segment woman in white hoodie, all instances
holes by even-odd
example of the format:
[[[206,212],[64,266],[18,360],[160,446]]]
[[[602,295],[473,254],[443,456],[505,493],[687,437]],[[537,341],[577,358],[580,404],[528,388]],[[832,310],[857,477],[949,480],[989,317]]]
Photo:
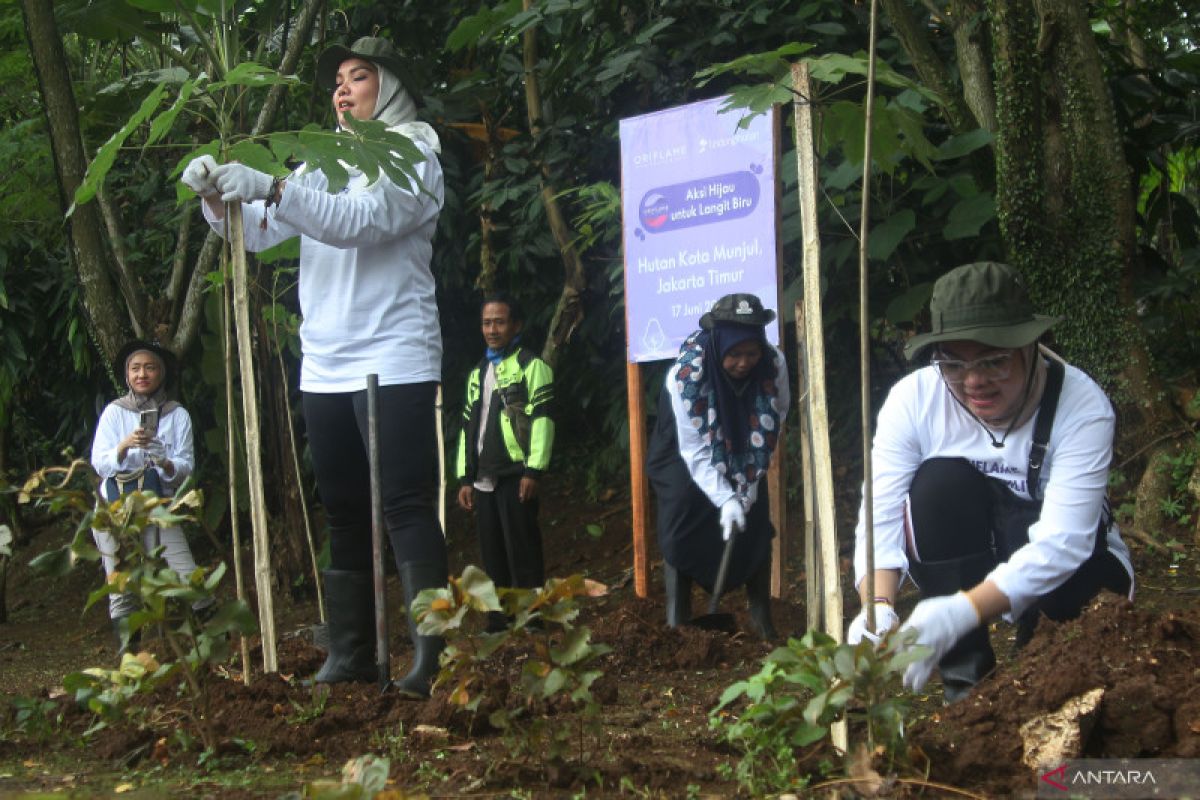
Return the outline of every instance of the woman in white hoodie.
[[[297,235],[301,237],[299,283],[302,352],[301,391],[314,470],[330,529],[331,567],[325,574],[331,648],[317,682],[376,681],[365,382],[367,374],[378,374],[381,471],[385,519],[408,605],[420,590],[447,584],[446,545],[435,510],[436,486],[435,390],[441,378],[442,344],[431,269],[432,242],[444,196],[438,137],[429,125],[417,120],[414,100],[400,78],[405,66],[388,40],[365,36],[348,48],[337,45],[323,53],[317,64],[317,83],[329,92],[337,119],[379,120],[411,139],[425,159],[414,167],[420,183],[397,184],[384,175],[372,180],[352,169],[347,187],[331,195],[325,174],[302,166],[282,180],[237,163],[219,165],[209,156],[190,162],[181,179],[204,199],[203,212],[216,232],[224,234],[224,203],[243,202],[246,249],[258,252]],[[419,635],[409,618],[415,652],[412,672],[396,684],[404,694],[427,698],[443,640]]]
[[[156,344],[135,339],[121,348],[113,364],[116,372],[124,377],[129,392],[106,405],[98,422],[91,451],[91,462],[99,477],[101,497],[110,503],[133,491],[149,491],[161,497],[171,497],[193,471],[194,459],[192,424],[187,410],[171,397],[171,385],[176,379],[173,354]],[[150,525],[142,533],[142,546],[147,554],[161,547],[163,560],[185,581],[197,567],[181,527]],[[137,648],[140,637],[138,630],[130,631],[127,618],[138,609],[138,599],[131,593],[109,594],[109,610],[117,640],[118,655]],[[121,545],[110,532],[93,529],[93,533],[107,577],[116,572],[121,560]],[[211,599],[193,608],[199,611],[211,605]]]

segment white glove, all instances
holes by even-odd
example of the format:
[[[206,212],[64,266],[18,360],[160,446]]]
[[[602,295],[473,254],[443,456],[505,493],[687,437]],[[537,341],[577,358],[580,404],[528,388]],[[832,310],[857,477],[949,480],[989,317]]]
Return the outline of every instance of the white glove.
[[[238,163],[231,163],[216,167],[212,172],[212,179],[216,189],[221,193],[222,202],[250,202],[267,198],[273,180],[271,176]]]
[[[731,537],[734,530],[741,531],[745,529],[745,513],[739,498],[735,497],[723,503],[720,512],[720,523],[722,527],[723,540],[728,541]]]
[[[865,606],[852,621],[848,629],[846,640],[848,644],[855,645],[861,642],[865,638],[875,644],[879,643],[884,635],[896,628],[900,621],[891,604],[877,601],[874,605],[876,622],[876,631],[872,634],[867,628],[867,611]]]
[[[167,459],[165,444],[160,440],[156,438],[150,441],[144,449],[145,459],[156,466]]]
[[[901,633],[913,629],[918,633],[915,644],[931,648],[933,652],[924,659],[911,664],[906,668],[903,678],[904,687],[918,692],[927,682],[935,666],[960,638],[980,625],[981,621],[974,605],[963,591],[952,595],[935,597],[921,601],[901,628]]]
[[[218,166],[215,160],[212,156],[205,154],[192,159],[182,173],[181,182],[198,195],[204,198],[216,197],[219,193],[213,182],[213,172]]]

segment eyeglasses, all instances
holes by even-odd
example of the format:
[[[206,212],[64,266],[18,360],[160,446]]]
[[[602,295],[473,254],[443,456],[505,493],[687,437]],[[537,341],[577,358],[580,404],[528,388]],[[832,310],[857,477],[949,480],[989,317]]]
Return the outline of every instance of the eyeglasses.
[[[931,362],[939,371],[944,380],[951,385],[959,385],[965,382],[968,373],[973,371],[981,377],[988,380],[1003,381],[1011,375],[1014,350],[969,361],[946,358],[940,356],[933,358]]]

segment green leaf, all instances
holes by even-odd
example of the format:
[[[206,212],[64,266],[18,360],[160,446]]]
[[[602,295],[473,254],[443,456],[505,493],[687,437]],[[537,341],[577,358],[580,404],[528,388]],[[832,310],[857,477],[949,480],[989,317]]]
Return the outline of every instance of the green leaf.
[[[550,649],[551,659],[555,664],[563,666],[570,666],[586,658],[592,654],[589,646],[590,630],[585,627],[572,628],[567,634],[559,647]]]
[[[229,148],[226,160],[230,162],[235,161],[259,171],[274,175],[282,175],[287,173],[287,169],[277,162],[273,153],[265,146],[253,140],[243,139]]]
[[[817,725],[805,723],[796,728],[791,738],[791,744],[795,747],[805,747],[824,738],[828,733],[828,728]]]
[[[481,41],[489,37],[521,11],[521,0],[508,0],[492,9],[484,8],[475,14],[462,19],[447,39],[446,49],[451,52],[457,52],[465,48],[485,43]]]
[[[892,214],[882,223],[870,229],[868,250],[870,258],[877,260],[884,261],[889,259],[906,235],[916,227],[916,215],[912,209],[904,209],[898,213]]]
[[[673,17],[664,17],[639,33],[634,41],[639,45],[644,45],[648,44],[661,32],[675,23],[676,19]]]
[[[810,725],[818,725],[827,705],[829,694],[828,692],[821,692],[813,697],[806,706],[803,712],[803,719]]]
[[[567,674],[563,669],[555,668],[549,672],[542,685],[541,695],[544,699],[550,697],[561,690],[567,684]]]
[[[268,67],[252,62],[242,62],[227,73],[222,81],[215,82],[210,86],[210,90],[215,91],[230,86],[237,85],[251,87],[257,87],[284,84],[296,84],[300,82],[298,77],[294,75],[284,75]]]
[[[296,236],[286,240],[277,245],[256,254],[257,261],[266,264],[271,264],[286,260],[297,260],[300,256],[300,237]]]
[[[886,319],[895,324],[911,322],[920,314],[928,302],[932,292],[932,283],[925,282],[915,285],[890,301],[885,313]]]
[[[937,148],[937,152],[934,158],[938,160],[948,160],[962,157],[978,149],[988,145],[994,140],[994,136],[985,129],[981,128],[976,130],[950,137]]]
[[[466,596],[468,605],[472,608],[479,611],[501,611],[501,606],[494,583],[483,570],[473,565],[468,565],[457,580],[458,587]]]
[[[835,668],[839,677],[847,681],[852,680],[855,674],[854,653],[852,647],[844,645],[836,650],[833,657]]]
[[[172,105],[152,122],[149,135],[146,144],[150,145],[156,142],[171,129],[180,111],[184,108],[194,89],[196,84],[195,80],[189,80],[182,85],[178,96]]]
[[[121,0],[76,0],[72,2],[55,2],[55,14],[60,24],[60,33],[74,33],[85,39],[98,40],[111,40],[141,38],[153,40],[162,35],[151,29],[151,25],[157,18]]]
[[[195,0],[126,0],[132,6],[147,11],[157,13],[167,13],[176,11],[178,7],[190,10],[194,9],[196,4]]]
[[[112,135],[98,151],[96,156],[89,165],[86,176],[75,192],[74,200],[66,214],[67,218],[71,216],[76,206],[90,201],[95,195],[110,170],[121,147],[135,129],[147,119],[161,103],[167,91],[166,85],[159,85],[143,100],[139,108],[126,122],[124,126]]]
[[[29,566],[34,570],[42,574],[54,577],[60,577],[69,573],[73,567],[75,559],[69,547],[63,547],[43,553],[31,560]]]
[[[585,528],[588,535],[594,538],[600,538],[604,532],[604,526],[597,523],[588,523]]]
[[[789,43],[775,50],[747,55],[697,71],[693,77],[697,82],[697,86],[702,87],[715,78],[727,74],[769,77],[773,80],[786,80],[786,86],[790,87],[790,71],[790,63],[798,56],[812,49],[815,45],[799,43]]]
[[[955,240],[976,237],[983,226],[995,218],[996,214],[994,199],[990,193],[986,192],[960,200],[951,210],[947,224],[943,230],[944,237],[948,240]]]

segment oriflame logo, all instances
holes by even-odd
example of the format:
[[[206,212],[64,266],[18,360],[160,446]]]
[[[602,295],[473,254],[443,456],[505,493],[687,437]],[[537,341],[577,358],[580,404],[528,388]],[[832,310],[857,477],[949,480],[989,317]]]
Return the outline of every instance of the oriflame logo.
[[[1041,780],[1051,786],[1064,792],[1068,791],[1067,785],[1056,780],[1054,776],[1056,776],[1063,781],[1066,781],[1067,764],[1063,764],[1055,769],[1042,774]]]

